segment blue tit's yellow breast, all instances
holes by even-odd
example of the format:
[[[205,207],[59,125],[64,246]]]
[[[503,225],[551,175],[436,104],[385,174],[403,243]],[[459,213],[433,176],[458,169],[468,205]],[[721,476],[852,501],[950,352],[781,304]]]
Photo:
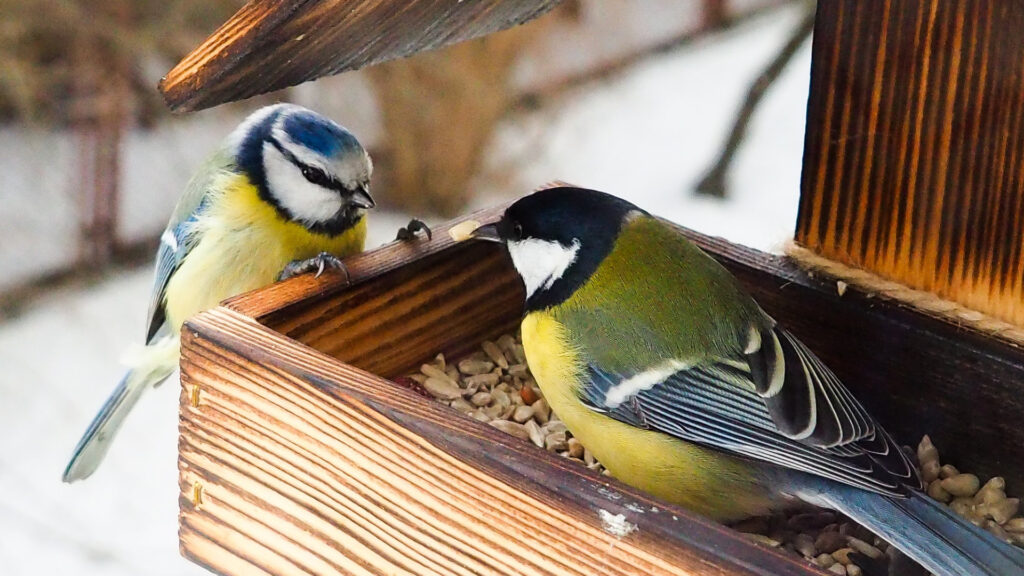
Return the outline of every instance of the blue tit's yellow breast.
[[[585,380],[585,366],[566,327],[551,314],[540,311],[527,314],[522,323],[522,338],[529,366],[550,406],[572,432],[616,478],[665,500],[705,515],[722,520],[734,520],[769,512],[773,505],[771,495],[761,483],[761,475],[744,461],[676,439],[663,433],[637,428],[590,409],[580,401],[577,392]]]
[[[196,225],[200,239],[168,283],[166,294],[167,319],[175,333],[187,317],[217,305],[220,301],[235,295],[271,284],[286,264],[294,260],[311,258],[323,251],[342,257],[363,251],[366,234],[366,217],[361,218],[353,228],[333,237],[311,232],[300,224],[283,219],[274,208],[259,197],[258,190],[245,176],[227,173],[207,196],[208,207]]]

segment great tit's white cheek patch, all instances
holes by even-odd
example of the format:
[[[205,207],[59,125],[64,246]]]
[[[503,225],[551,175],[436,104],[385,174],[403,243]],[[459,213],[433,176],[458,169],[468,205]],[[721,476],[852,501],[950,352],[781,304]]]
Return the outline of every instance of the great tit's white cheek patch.
[[[327,189],[310,182],[302,175],[300,168],[292,163],[272,145],[268,143],[264,145],[264,165],[269,192],[276,198],[280,205],[297,219],[308,224],[313,224],[326,221],[335,216],[343,208],[343,199],[337,191]]]
[[[532,238],[518,241],[509,241],[508,246],[509,252],[515,267],[524,281],[528,298],[541,288],[547,289],[563,276],[566,271],[576,260],[580,247],[580,241],[575,239],[570,247],[554,241],[548,241]]]

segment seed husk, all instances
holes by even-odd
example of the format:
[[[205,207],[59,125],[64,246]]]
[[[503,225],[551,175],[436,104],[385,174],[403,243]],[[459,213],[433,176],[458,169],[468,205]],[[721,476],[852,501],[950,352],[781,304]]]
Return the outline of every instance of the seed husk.
[[[582,459],[584,454],[584,448],[582,444],[578,439],[574,438],[567,439],[568,451],[571,457],[583,460]]]
[[[941,502],[946,503],[950,502],[952,499],[952,495],[942,487],[942,480],[938,479],[935,479],[928,485],[927,494],[934,499]]]
[[[955,466],[948,464],[941,466],[939,476],[943,479],[954,477],[960,473],[958,469]]]
[[[484,374],[491,372],[495,367],[494,363],[488,360],[482,360],[466,359],[458,362],[458,369],[463,374],[472,376]]]
[[[530,404],[534,411],[535,417],[540,424],[545,425],[550,421],[551,410],[547,402],[543,397]]]
[[[520,405],[515,408],[512,417],[513,420],[519,423],[524,423],[528,421],[532,421],[534,414],[532,406]]]
[[[533,444],[540,448],[544,448],[544,437],[539,426],[533,419],[527,421],[524,425]]]
[[[816,549],[814,545],[814,539],[811,535],[804,533],[799,533],[793,540],[794,549],[806,558],[813,558],[816,553]]]
[[[917,455],[919,464],[922,468],[927,462],[934,462],[938,463],[939,459],[938,449],[933,444],[929,436],[925,435],[920,442],[917,451]]]
[[[1018,513],[1020,502],[1018,498],[1008,498],[1001,501],[986,505],[985,512],[988,515],[997,523],[1001,525],[1006,523]]]
[[[780,542],[769,537],[764,535],[758,534],[747,534],[747,536],[756,541],[764,545],[771,547],[776,547],[780,546]]]
[[[484,341],[481,345],[484,351],[491,360],[493,362],[502,369],[508,369],[508,363],[501,350],[494,342],[488,341]]]
[[[472,376],[465,379],[466,384],[471,387],[484,388],[492,388],[498,383],[500,378],[499,375],[492,373],[485,373]]]
[[[844,565],[848,565],[852,563],[849,557],[850,552],[851,553],[855,551],[850,547],[845,547],[837,550],[832,553],[833,558],[834,558],[840,563]]]
[[[544,439],[545,447],[548,451],[556,451],[567,450],[568,446],[565,432],[556,432],[547,434]]]
[[[815,547],[819,552],[828,553],[832,553],[844,546],[846,543],[846,537],[836,532],[827,531],[819,534],[815,541]]]
[[[941,483],[942,488],[955,497],[968,497],[973,496],[979,489],[979,480],[976,475],[967,473],[962,474],[958,474],[944,478]]]
[[[530,436],[524,425],[506,420],[492,420],[490,425],[506,433],[525,440],[529,440]]]
[[[430,377],[424,382],[423,386],[426,391],[436,398],[443,400],[454,400],[462,397],[462,392],[460,388],[449,380],[445,379]]]
[[[524,347],[517,343],[513,349],[513,355],[515,358],[517,363],[523,364],[527,364],[527,361]]]
[[[431,364],[423,364],[421,367],[421,372],[429,378],[434,378],[446,381],[453,385],[457,386],[456,381],[451,378],[444,370]]]
[[[1003,524],[1003,528],[1009,532],[1020,533],[1024,533],[1024,517],[1017,517],[1009,520]]]
[[[939,478],[940,465],[937,460],[932,460],[921,465],[921,474],[922,478],[926,483],[930,483]]]
[[[835,559],[829,554],[822,553],[814,558],[814,564],[815,564],[823,568],[828,568],[836,563]]]
[[[852,536],[847,538],[847,544],[857,552],[872,559],[879,559],[884,556],[883,552],[876,547],[858,538]]]
[[[470,397],[470,402],[477,407],[481,407],[489,405],[492,401],[492,397],[490,393],[486,392],[477,392]]]
[[[974,497],[976,503],[992,504],[1006,499],[1005,488],[1005,480],[1001,477],[996,476],[992,478],[981,487]]]

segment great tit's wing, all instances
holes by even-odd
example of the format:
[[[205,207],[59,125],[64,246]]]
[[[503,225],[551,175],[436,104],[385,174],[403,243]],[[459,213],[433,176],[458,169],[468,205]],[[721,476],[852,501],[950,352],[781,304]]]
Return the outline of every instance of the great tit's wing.
[[[756,334],[769,348],[748,343],[747,351],[734,357],[692,362],[667,360],[663,364],[627,373],[611,373],[600,368],[602,361],[590,357],[588,382],[580,389],[581,400],[593,409],[635,426],[661,431],[676,437],[731,453],[814,474],[884,494],[901,495],[907,486],[919,487],[920,482],[908,458],[888,434],[877,425],[828,368],[792,335],[777,328],[768,328]]]
[[[160,238],[155,265],[155,272],[149,307],[146,342],[151,342],[160,334],[166,320],[164,297],[169,280],[191,250],[199,241],[196,224],[208,204],[209,195],[217,178],[227,171],[233,170],[234,164],[230,154],[222,149],[210,157],[200,168],[189,182],[184,193],[176,206],[167,226]]]

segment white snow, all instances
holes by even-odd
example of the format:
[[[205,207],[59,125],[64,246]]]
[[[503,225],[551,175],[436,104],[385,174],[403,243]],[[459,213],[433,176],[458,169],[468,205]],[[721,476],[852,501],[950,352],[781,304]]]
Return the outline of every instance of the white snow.
[[[142,339],[151,272],[147,269],[118,274],[90,287],[51,294],[20,317],[0,326],[0,418],[5,434],[0,447],[0,571],[4,574],[177,575],[206,573],[179,557],[176,530],[177,500],[177,384],[173,380],[144,398],[127,422],[103,466],[91,479],[67,487],[59,478],[74,443],[122,373],[117,361],[123,351]],[[810,52],[806,46],[764,102],[734,167],[731,196],[727,201],[693,198],[690,189],[717,150],[749,82],[800,17],[795,10],[786,10],[640,65],[610,82],[582,89],[562,99],[557,106],[530,115],[524,123],[503,125],[478,186],[487,193],[476,202],[481,206],[525,192],[548,180],[559,179],[620,194],[652,211],[697,229],[767,249],[790,237],[796,213]],[[402,214],[374,213],[371,245],[392,239],[396,228],[408,220]],[[151,207],[129,205],[126,209],[162,221]],[[61,230],[59,242],[74,231]],[[22,258],[30,246],[16,248]],[[40,150],[53,144],[37,140]],[[52,147],[63,159],[68,151]],[[0,201],[10,198],[0,188]],[[177,170],[181,159],[168,163]]]

